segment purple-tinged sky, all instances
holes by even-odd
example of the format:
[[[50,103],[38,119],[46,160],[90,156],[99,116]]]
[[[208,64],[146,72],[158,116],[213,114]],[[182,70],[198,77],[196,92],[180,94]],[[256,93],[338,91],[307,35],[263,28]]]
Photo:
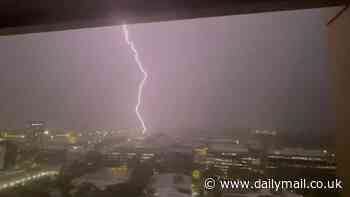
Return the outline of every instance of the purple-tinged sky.
[[[330,65],[328,59],[325,21],[320,10],[304,10],[298,11],[220,17],[157,23],[129,25],[130,34],[139,52],[140,57],[150,76],[144,90],[144,99],[141,110],[147,125],[150,129],[155,128],[277,128],[302,130],[307,129],[324,129],[333,128],[334,122],[330,95],[331,87]],[[27,120],[45,120],[49,127],[80,128],[134,128],[140,126],[134,111],[137,93],[137,86],[142,77],[124,40],[121,27],[110,27],[57,32],[0,37],[0,128],[9,127],[16,128],[23,127]]]

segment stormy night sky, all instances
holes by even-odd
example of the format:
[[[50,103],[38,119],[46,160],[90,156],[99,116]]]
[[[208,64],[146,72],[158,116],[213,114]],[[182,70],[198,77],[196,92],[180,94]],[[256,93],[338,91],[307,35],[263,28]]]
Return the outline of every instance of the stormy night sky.
[[[144,97],[141,112],[149,128],[279,128],[294,130],[313,130],[333,128],[334,116],[331,103],[331,67],[328,61],[326,26],[321,10],[295,11],[220,17],[146,24],[129,25],[130,35],[138,50],[142,61],[150,76],[144,90]],[[0,128],[22,128],[28,120],[46,120],[48,127],[65,128],[135,128],[140,126],[134,111],[137,95],[137,88],[142,76],[135,63],[130,50],[124,40],[120,26],[57,32],[0,37],[0,62],[1,66],[0,79]]]

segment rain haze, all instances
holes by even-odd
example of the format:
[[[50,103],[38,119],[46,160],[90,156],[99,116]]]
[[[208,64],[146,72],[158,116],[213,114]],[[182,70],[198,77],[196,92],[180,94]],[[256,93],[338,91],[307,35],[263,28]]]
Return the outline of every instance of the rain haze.
[[[140,110],[150,130],[157,128],[257,128],[299,130],[309,130],[330,129],[334,127],[332,105],[330,95],[331,79],[328,58],[325,21],[321,10],[295,11],[219,17],[145,24],[129,25],[130,35],[134,42],[144,66],[150,75],[144,89],[142,105]],[[21,128],[28,120],[41,120],[47,122],[47,126],[61,128],[140,128],[135,112],[138,85],[142,76],[124,39],[120,26],[0,37],[0,61],[1,65],[0,80],[0,128]]]

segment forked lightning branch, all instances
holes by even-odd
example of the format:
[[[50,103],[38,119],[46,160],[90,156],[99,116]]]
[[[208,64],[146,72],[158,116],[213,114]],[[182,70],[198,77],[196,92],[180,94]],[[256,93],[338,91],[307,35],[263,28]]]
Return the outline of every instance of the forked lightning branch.
[[[127,25],[123,25],[122,27],[124,35],[125,40],[127,44],[130,48],[133,53],[133,56],[136,63],[139,69],[142,73],[143,74],[143,78],[140,83],[138,87],[137,103],[135,107],[135,111],[138,118],[141,124],[142,128],[142,134],[146,134],[145,133],[147,130],[147,128],[143,119],[139,111],[139,109],[142,103],[142,95],[143,89],[148,77],[148,74],[144,68],[142,63],[139,58],[138,52],[135,47],[134,43],[130,39],[129,35],[128,26]]]

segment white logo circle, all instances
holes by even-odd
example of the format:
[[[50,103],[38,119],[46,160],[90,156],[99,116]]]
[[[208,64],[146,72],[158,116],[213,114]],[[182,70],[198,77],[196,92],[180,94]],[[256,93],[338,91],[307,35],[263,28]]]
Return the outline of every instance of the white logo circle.
[[[207,178],[206,180],[205,178],[204,187],[205,189],[209,190],[213,190],[215,187],[215,183],[216,185],[215,179],[211,178]]]

